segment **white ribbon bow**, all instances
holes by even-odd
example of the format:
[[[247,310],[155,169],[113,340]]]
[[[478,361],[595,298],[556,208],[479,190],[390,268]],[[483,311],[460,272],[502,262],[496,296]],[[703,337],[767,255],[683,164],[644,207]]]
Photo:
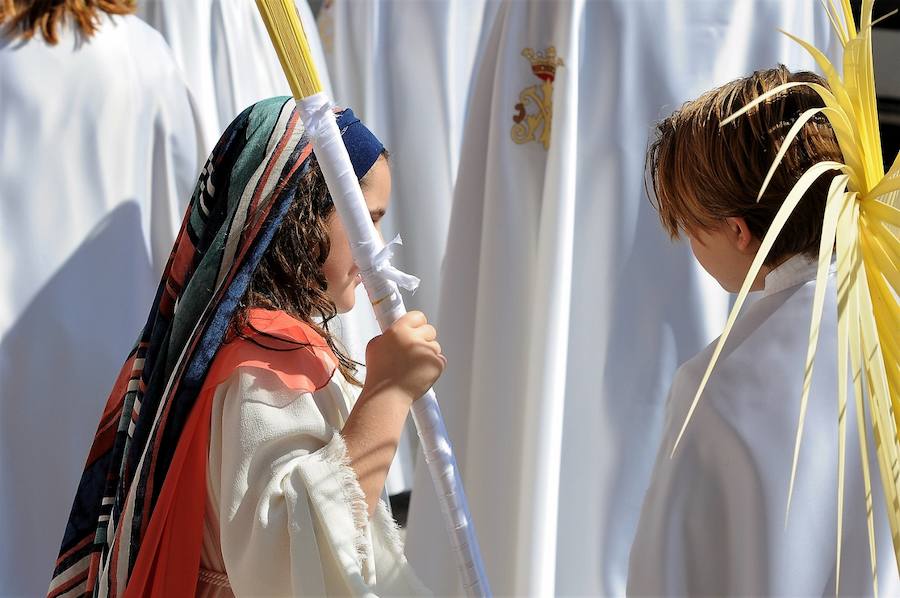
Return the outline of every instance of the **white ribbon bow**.
[[[325,102],[321,105],[311,110],[307,110],[303,122],[306,136],[311,139],[317,139],[325,132],[327,124],[326,115],[332,111],[332,103],[325,98]]]
[[[377,274],[386,279],[393,281],[400,287],[414,294],[420,283],[420,278],[404,272],[393,266],[391,262],[396,247],[402,246],[402,240],[399,233],[388,243],[375,254],[372,260],[372,266],[361,273],[363,278]],[[375,242],[367,242],[360,244],[363,246],[371,245]]]

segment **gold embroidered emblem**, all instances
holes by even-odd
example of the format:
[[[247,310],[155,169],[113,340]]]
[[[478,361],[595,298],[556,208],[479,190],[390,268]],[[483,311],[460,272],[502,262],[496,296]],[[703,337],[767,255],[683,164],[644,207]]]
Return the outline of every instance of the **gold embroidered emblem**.
[[[524,89],[519,96],[519,101],[515,106],[516,113],[513,117],[514,124],[511,130],[512,139],[520,145],[534,140],[541,142],[545,149],[549,148],[552,125],[552,101],[553,85],[557,67],[565,67],[563,60],[557,57],[555,46],[550,46],[543,52],[536,52],[530,48],[523,49],[522,55],[530,61],[532,72],[542,82]],[[526,109],[532,104],[537,111],[530,112]]]

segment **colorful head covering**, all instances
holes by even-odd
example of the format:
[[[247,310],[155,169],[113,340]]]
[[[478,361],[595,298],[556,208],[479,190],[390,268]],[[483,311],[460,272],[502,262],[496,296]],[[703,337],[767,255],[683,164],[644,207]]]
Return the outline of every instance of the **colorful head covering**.
[[[314,167],[311,150],[292,98],[280,97],[259,102],[241,113],[226,130],[203,168],[160,283],[151,312],[136,345],[120,371],[101,418],[76,495],[49,591],[50,596],[124,595],[173,459],[211,364],[224,339],[234,312],[255,270],[296,195],[300,180]],[[337,121],[357,175],[361,177],[372,167],[384,148],[379,140],[347,109],[339,113]]]

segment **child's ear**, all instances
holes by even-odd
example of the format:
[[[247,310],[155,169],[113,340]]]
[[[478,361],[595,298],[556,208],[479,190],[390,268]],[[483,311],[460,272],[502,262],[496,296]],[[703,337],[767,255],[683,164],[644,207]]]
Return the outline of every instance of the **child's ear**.
[[[747,225],[746,220],[742,217],[727,217],[725,220],[729,235],[736,249],[742,253],[755,253],[757,249],[758,243]]]

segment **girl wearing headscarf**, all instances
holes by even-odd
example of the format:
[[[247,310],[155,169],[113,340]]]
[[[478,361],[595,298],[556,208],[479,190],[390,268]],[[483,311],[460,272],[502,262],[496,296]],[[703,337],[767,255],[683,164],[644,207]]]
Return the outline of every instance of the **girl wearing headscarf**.
[[[427,593],[408,566],[392,519],[379,495],[410,405],[439,377],[445,363],[433,329],[420,312],[411,312],[368,346],[366,382],[356,400],[354,366],[329,333],[328,321],[352,307],[358,278],[347,240],[291,98],[274,98],[247,108],[226,130],[203,169],[142,334],[121,371],[102,416],[69,520],[48,596],[413,595]],[[338,113],[338,125],[376,225],[388,205],[390,174],[383,145],[348,109]]]

